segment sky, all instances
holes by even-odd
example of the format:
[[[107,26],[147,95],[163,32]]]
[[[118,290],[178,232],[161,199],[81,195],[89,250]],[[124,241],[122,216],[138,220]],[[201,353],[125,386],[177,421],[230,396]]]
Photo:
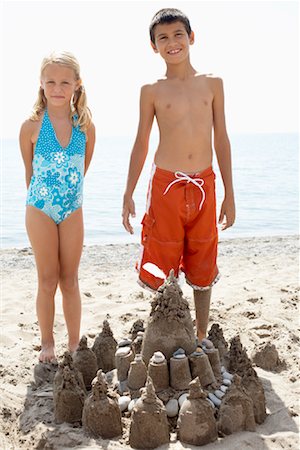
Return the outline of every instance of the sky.
[[[213,73],[223,79],[224,85],[227,128],[230,133],[281,132],[296,132],[298,128],[299,71],[298,6],[297,1],[201,1],[156,1],[148,0],[126,1],[42,1],[1,1],[1,39],[2,43],[1,60],[3,71],[1,77],[1,134],[2,138],[17,138],[21,124],[28,116],[38,92],[41,60],[53,50],[69,50],[76,56],[81,66],[81,73],[98,136],[133,136],[137,131],[140,87],[146,83],[153,82],[166,72],[164,61],[151,49],[148,31],[150,20],[157,10],[166,7],[176,7],[185,12],[189,18],[195,34],[195,43],[191,48],[191,63],[201,73]]]

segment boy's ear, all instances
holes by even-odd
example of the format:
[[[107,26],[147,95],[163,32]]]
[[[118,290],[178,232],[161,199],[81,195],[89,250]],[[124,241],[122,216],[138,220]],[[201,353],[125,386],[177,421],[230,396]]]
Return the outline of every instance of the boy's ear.
[[[193,31],[191,31],[191,33],[189,37],[190,45],[193,45],[194,44],[195,36]]]
[[[151,40],[150,42],[151,46],[155,53],[158,53],[158,51],[155,45]]]

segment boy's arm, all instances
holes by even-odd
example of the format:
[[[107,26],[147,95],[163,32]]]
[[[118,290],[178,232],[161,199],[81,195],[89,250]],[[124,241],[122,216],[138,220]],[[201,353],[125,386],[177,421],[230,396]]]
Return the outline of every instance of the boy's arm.
[[[34,129],[34,122],[27,120],[22,125],[20,131],[19,138],[19,142],[22,156],[25,167],[25,176],[27,189],[28,189],[32,175],[33,169],[32,170],[33,150],[33,146],[32,137]]]
[[[124,194],[122,215],[123,219],[123,225],[130,234],[133,234],[133,228],[129,220],[129,216],[135,217],[135,206],[132,197],[146,158],[148,151],[149,138],[153,122],[155,112],[154,105],[153,86],[149,85],[142,86],[140,97],[140,116],[138,129],[136,139],[131,154],[126,189]]]
[[[212,79],[214,95],[213,104],[214,139],[214,146],[224,186],[224,200],[223,200],[219,217],[219,223],[222,223],[222,231],[231,226],[232,226],[235,220],[235,207],[232,174],[231,153],[231,149],[229,140],[226,129],[224,106],[224,100],[223,83],[220,78]]]
[[[85,153],[85,164],[84,175],[85,175],[87,171],[91,161],[93,154],[95,143],[95,127],[93,123],[92,122],[87,131],[87,137]]]

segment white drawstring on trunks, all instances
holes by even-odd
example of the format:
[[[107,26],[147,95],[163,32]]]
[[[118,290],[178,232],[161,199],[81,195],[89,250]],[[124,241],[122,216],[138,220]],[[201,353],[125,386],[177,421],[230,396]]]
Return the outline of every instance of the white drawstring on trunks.
[[[176,170],[175,175],[176,179],[169,183],[163,194],[164,196],[169,191],[172,186],[178,182],[185,181],[188,183],[192,183],[197,187],[199,188],[202,194],[202,199],[199,205],[199,210],[201,210],[204,202],[205,200],[205,192],[202,186],[204,185],[204,180],[201,178],[192,178],[187,174]]]

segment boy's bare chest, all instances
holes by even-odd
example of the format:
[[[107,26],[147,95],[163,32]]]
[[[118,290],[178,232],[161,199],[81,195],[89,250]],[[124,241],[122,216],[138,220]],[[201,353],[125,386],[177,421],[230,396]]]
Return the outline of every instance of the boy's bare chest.
[[[175,87],[176,86],[159,91],[157,94],[155,101],[155,110],[157,118],[166,121],[177,122],[182,119],[201,120],[209,120],[212,114],[212,106],[213,96],[210,91],[202,89],[190,89]]]

